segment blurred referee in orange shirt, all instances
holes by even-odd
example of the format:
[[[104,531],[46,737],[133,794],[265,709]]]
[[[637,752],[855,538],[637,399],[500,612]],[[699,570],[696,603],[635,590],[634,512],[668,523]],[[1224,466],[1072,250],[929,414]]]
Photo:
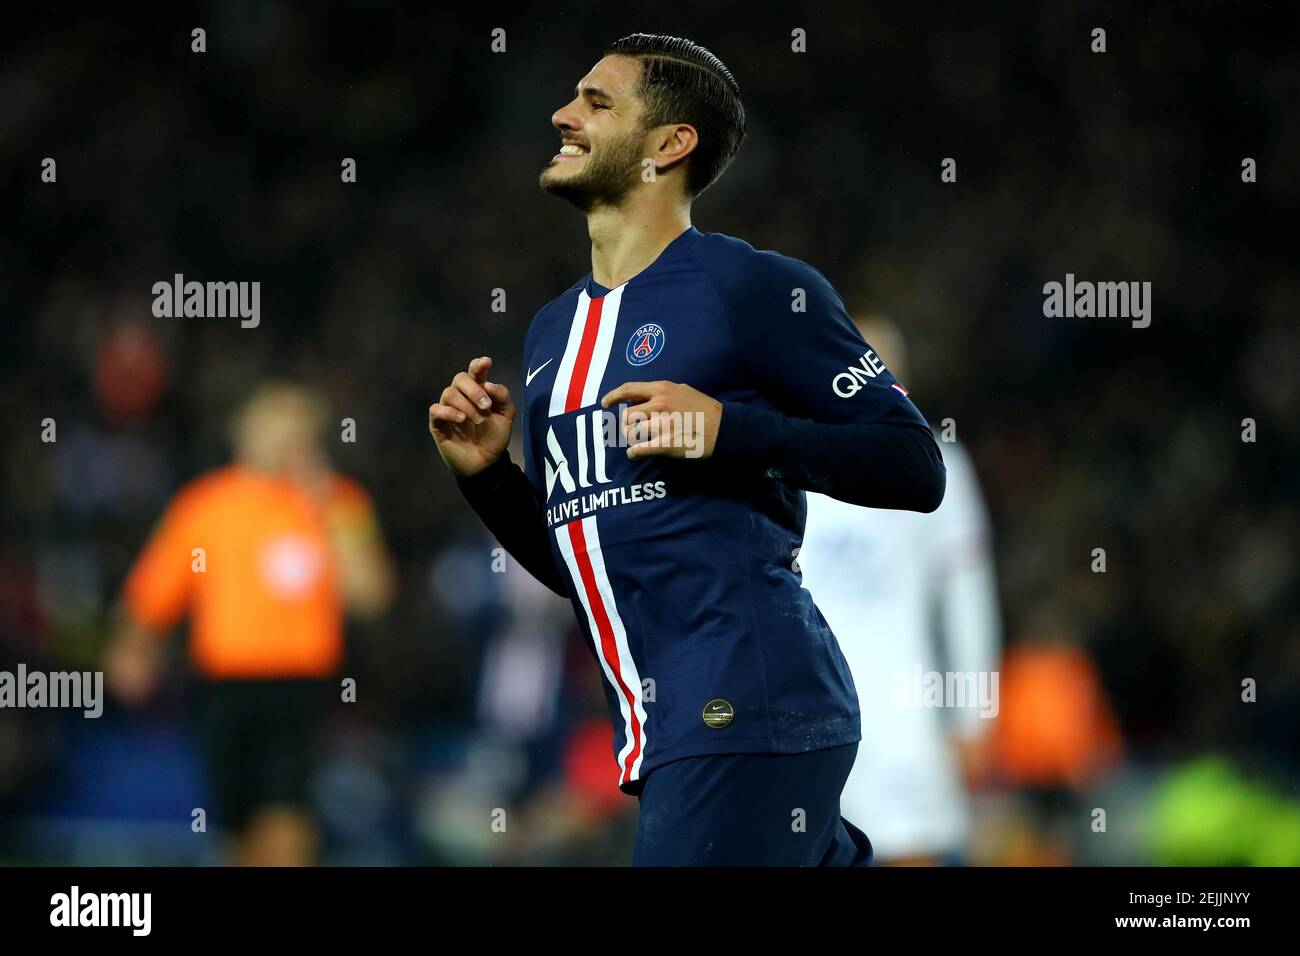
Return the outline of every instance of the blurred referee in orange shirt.
[[[195,479],[176,494],[124,584],[122,624],[106,649],[105,672],[110,689],[127,705],[139,704],[153,692],[161,670],[163,641],[185,612],[192,612],[190,658],[199,679],[197,717],[215,806],[210,814],[231,836],[230,861],[242,865],[308,865],[315,861],[318,838],[308,798],[316,717],[341,692],[336,680],[343,653],[344,609],[369,618],[386,609],[393,591],[391,567],[370,500],[357,484],[331,471],[321,442],[326,420],[323,402],[309,389],[288,383],[262,386],[234,417],[234,463]]]

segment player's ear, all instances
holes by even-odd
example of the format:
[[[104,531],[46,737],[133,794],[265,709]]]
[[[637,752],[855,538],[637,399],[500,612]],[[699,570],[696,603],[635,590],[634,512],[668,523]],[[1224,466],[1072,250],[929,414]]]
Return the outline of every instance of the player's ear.
[[[673,124],[659,128],[655,140],[655,161],[657,169],[663,171],[675,166],[687,158],[695,149],[698,144],[698,134],[695,128],[688,124]]]

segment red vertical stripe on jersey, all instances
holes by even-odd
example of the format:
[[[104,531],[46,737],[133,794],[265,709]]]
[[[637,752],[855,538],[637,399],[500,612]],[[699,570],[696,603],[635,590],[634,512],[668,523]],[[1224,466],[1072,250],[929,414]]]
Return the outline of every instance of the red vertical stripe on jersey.
[[[626,758],[622,773],[622,782],[630,782],[632,769],[641,751],[641,731],[636,711],[636,700],[623,678],[616,640],[597,584],[588,552],[581,520],[570,522],[567,526],[575,558],[593,617],[596,621],[601,651],[614,677],[618,687],[628,704],[633,745]]]
[[[603,297],[590,299],[582,337],[570,379],[564,409],[566,413],[574,411],[581,407],[581,399],[599,331],[604,299]]]

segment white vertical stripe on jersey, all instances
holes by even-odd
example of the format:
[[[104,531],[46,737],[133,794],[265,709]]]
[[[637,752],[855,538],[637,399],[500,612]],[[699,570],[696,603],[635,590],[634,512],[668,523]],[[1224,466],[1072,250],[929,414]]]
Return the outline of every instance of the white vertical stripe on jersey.
[[[588,373],[582,393],[582,407],[588,407],[597,403],[601,395],[600,388],[610,356],[622,297],[626,285],[621,285],[607,293],[603,304],[599,329]]]
[[[569,525],[563,525],[555,529],[556,540],[587,618],[589,629],[601,667],[618,701],[624,727],[625,742],[618,755],[619,778],[620,784],[628,771],[627,758],[639,739],[640,749],[628,775],[629,780],[637,780],[646,749],[646,716],[643,705],[641,680],[630,653],[625,629],[615,603],[600,549],[595,516],[580,519],[587,546],[587,556],[600,599],[614,637],[620,672],[618,678],[605,654],[598,623],[590,602],[569,532]],[[619,684],[619,677],[632,695],[640,733],[634,732],[628,700]]]
[[[629,780],[637,780],[647,747],[647,717],[644,708],[642,681],[631,653],[626,631],[617,607],[605,565],[595,515],[582,519],[588,554],[597,586],[613,631],[620,662],[620,670],[624,683],[633,694],[633,702],[640,731],[640,748],[629,775]],[[632,748],[634,742],[629,738],[620,754],[620,769],[624,768],[626,759]]]
[[[584,289],[579,295],[566,346],[552,386],[549,407],[549,416],[553,417],[564,413],[566,400],[582,338],[590,303],[590,297]]]

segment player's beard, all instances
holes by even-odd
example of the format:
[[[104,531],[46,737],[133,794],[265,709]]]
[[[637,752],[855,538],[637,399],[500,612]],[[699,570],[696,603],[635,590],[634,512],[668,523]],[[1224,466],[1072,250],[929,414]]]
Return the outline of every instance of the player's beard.
[[[585,213],[601,205],[619,206],[636,183],[645,133],[637,130],[619,139],[608,142],[598,151],[588,154],[584,168],[577,175],[561,176],[548,176],[552,169],[560,166],[566,161],[552,160],[543,170],[539,177],[539,185],[544,191],[569,201]]]

